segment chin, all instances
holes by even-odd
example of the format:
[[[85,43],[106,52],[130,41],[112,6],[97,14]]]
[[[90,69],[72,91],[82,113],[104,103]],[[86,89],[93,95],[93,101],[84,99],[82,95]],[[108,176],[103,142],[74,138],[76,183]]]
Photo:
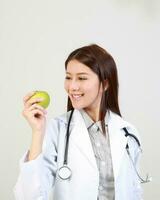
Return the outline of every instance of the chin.
[[[73,108],[79,110],[84,108],[84,106],[80,105],[76,105],[72,104]]]

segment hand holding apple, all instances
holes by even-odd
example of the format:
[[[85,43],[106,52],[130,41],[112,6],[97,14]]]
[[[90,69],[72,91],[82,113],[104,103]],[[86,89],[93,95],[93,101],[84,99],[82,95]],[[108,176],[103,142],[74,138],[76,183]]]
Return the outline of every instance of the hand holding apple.
[[[50,102],[50,98],[48,93],[44,91],[32,91],[34,92],[30,92],[23,98],[24,108],[22,113],[25,118],[28,122],[32,130],[32,140],[30,148],[28,158],[27,156],[27,160],[32,160],[36,158],[42,151],[42,146],[46,128],[46,117],[47,111],[44,109],[47,108]]]
[[[46,109],[50,102],[50,98],[47,92],[43,91],[32,91],[34,92],[29,92],[23,99],[24,104],[24,108],[22,112],[22,114],[28,122],[31,127],[34,133],[35,132],[41,132],[43,136],[43,134],[45,130],[46,122],[46,117],[45,117],[47,113]]]

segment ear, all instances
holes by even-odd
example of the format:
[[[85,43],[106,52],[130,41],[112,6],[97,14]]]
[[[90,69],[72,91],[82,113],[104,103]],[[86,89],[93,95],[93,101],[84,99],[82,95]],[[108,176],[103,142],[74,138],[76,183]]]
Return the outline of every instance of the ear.
[[[109,87],[109,85],[108,80],[105,80],[104,83],[104,91],[106,91]]]

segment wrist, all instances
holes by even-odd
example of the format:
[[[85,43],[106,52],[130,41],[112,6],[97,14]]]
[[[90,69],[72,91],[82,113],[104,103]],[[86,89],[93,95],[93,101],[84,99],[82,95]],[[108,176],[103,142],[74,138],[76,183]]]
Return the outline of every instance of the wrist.
[[[43,134],[39,132],[33,132],[32,137],[32,139],[29,152],[28,159],[29,160],[37,159],[35,158],[42,152],[42,148],[43,142],[44,134]]]

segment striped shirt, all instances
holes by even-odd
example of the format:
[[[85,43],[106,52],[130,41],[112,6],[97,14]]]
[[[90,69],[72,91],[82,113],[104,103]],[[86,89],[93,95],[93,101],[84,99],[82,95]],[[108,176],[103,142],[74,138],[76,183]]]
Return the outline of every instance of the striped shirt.
[[[97,199],[100,200],[114,200],[115,195],[114,184],[114,179],[112,161],[110,147],[109,137],[107,125],[107,116],[105,117],[105,121],[106,135],[104,135],[102,131],[101,123],[100,121],[96,122],[94,122],[86,112],[82,109],[80,111],[84,120],[84,121],[90,137],[93,149],[94,154],[96,159],[97,165],[99,172],[99,182],[98,195]]]

